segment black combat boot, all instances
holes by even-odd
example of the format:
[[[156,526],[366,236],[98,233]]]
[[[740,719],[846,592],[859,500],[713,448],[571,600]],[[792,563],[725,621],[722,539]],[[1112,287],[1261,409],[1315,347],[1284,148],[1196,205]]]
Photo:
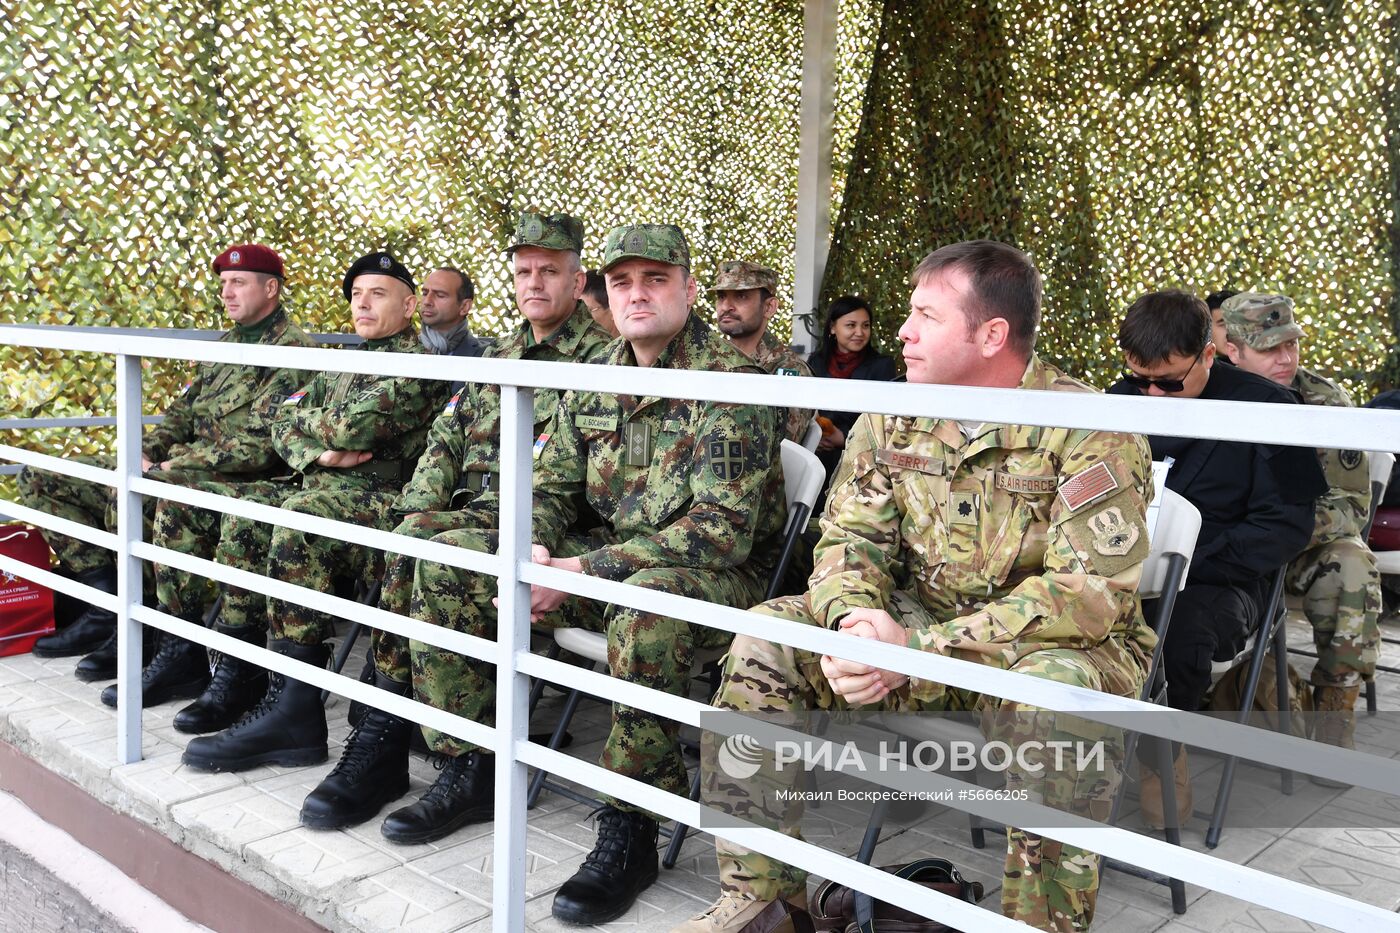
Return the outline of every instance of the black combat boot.
[[[216,651],[213,672],[204,691],[195,701],[178,712],[173,721],[174,728],[182,733],[201,734],[221,731],[232,725],[257,705],[267,691],[268,677],[265,668]],[[214,630],[254,645],[264,646],[266,632],[260,627],[253,626],[231,627],[215,623]]]
[[[271,673],[267,693],[256,707],[231,727],[215,735],[191,739],[182,757],[182,762],[195,770],[211,772],[247,770],[265,764],[293,767],[319,763],[327,759],[327,726],[319,688],[277,673]],[[280,638],[269,645],[276,652],[323,669],[330,654],[325,644],[304,645]]]
[[[586,857],[580,869],[558,889],[553,901],[552,915],[561,922],[578,925],[602,924],[619,918],[631,908],[638,894],[658,879],[657,841],[659,828],[656,821],[643,813],[620,810],[612,806],[604,806],[597,812],[598,838],[594,848]]]
[[[211,679],[207,652],[204,646],[158,630],[153,635],[158,647],[152,659],[143,669],[141,675],[142,707],[158,705],[173,699],[192,699],[201,695]],[[117,685],[113,683],[102,691],[101,700],[107,707],[118,708]],[[202,613],[195,613],[193,619],[186,619],[202,626]]]
[[[56,633],[39,638],[33,645],[32,652],[36,657],[49,658],[85,655],[103,646],[110,636],[115,638],[116,618],[114,613],[88,604],[85,609],[66,627]],[[74,575],[75,580],[103,592],[115,595],[117,590],[117,576],[115,567],[104,567]]]
[[[494,819],[494,756],[472,751],[456,757],[442,756],[434,765],[441,770],[437,780],[415,804],[395,810],[385,818],[381,831],[385,838],[395,843],[408,844],[426,843],[444,837],[464,825]]]
[[[333,770],[305,799],[299,820],[303,825],[320,829],[336,829],[361,823],[376,815],[384,805],[406,794],[409,787],[409,734],[413,726],[411,722],[366,705],[363,715],[347,738],[342,756]],[[408,696],[411,690],[410,684],[400,683],[376,672],[373,681],[380,689],[401,696]]]
[[[83,682],[109,681],[117,678],[117,656],[118,634],[114,625],[106,641],[95,650],[81,658],[75,667],[74,676]],[[155,652],[155,643],[160,631],[142,625],[142,668],[153,660]]]

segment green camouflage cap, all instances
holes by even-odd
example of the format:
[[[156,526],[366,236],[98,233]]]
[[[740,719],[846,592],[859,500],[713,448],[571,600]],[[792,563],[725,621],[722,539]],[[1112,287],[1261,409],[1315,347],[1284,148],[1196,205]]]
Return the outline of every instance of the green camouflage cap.
[[[609,233],[604,251],[601,271],[605,272],[623,260],[634,258],[653,260],[690,269],[690,255],[684,234],[677,226],[666,224],[634,224],[614,227]]]
[[[1291,299],[1281,295],[1246,292],[1227,298],[1220,307],[1229,338],[1236,338],[1257,351],[1268,350],[1288,340],[1303,337],[1304,331],[1294,320],[1294,307]]]
[[[552,250],[569,251],[581,254],[583,247],[583,225],[581,221],[565,213],[559,213],[547,215],[532,211],[523,211],[515,228],[513,239],[506,251],[508,256],[523,247],[535,247]]]
[[[721,264],[714,287],[708,290],[712,292],[766,289],[775,296],[777,292],[777,275],[773,270],[755,263],[744,261],[728,261]]]

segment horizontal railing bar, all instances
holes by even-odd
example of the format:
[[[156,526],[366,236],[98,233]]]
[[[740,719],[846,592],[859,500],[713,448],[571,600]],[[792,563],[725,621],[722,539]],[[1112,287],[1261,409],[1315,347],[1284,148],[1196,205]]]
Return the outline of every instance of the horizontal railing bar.
[[[39,453],[8,445],[0,445],[0,458],[24,465],[111,487],[116,486],[116,477],[115,470],[107,469],[78,461],[61,458]]]
[[[500,558],[493,554],[475,551],[346,522],[213,493],[189,487],[144,478],[132,481],[132,489],[145,496],[173,500],[198,508],[224,513],[372,548],[385,552],[405,554],[417,558],[494,576],[499,576]],[[288,485],[288,495],[300,492],[300,487]]]
[[[872,867],[767,828],[754,827],[703,826],[699,804],[555,751],[528,742],[515,744],[514,755],[529,765],[542,768],[667,817],[703,827],[709,833],[828,878],[839,878],[843,883],[920,914],[936,916],[952,924],[972,924],[971,929],[1025,930],[1000,916],[956,901],[933,900],[928,891]],[[1360,933],[1384,929],[1400,929],[1400,917],[1381,908],[1256,869],[1117,828],[1075,830],[1058,828],[1045,832],[1051,838],[1133,864],[1165,872],[1172,877],[1333,928]],[[964,906],[981,913],[964,913]]]
[[[97,529],[85,524],[37,510],[9,500],[0,500],[0,514],[32,526],[66,535],[109,550],[115,550],[117,546],[116,535],[103,529]]]
[[[265,596],[324,612],[374,628],[379,628],[407,638],[489,662],[494,661],[495,643],[466,633],[459,632],[352,600],[142,542],[132,542],[132,553],[146,561],[172,567],[255,592]]]
[[[99,590],[53,572],[18,560],[0,553],[0,570],[68,595],[78,600],[95,605],[99,608],[115,613],[118,608],[117,596]]]
[[[734,403],[810,407],[980,421],[1208,438],[1300,446],[1400,451],[1400,417],[1386,411],[1299,405],[1290,409],[1285,417],[1260,417],[1258,403],[1115,396],[1087,393],[870,382],[865,380],[793,379],[765,375],[650,369],[645,372],[646,392],[663,397],[709,399]],[[153,357],[448,380],[471,379],[478,382],[624,394],[636,393],[639,374],[635,368],[570,363],[386,353],[342,354],[337,350],[84,333],[63,327],[19,328],[0,324],[0,343]]]
[[[263,647],[245,642],[219,632],[144,606],[133,608],[132,616],[142,623],[307,683],[394,714],[487,748],[494,747],[494,729],[405,697],[395,695],[349,676],[314,667]]]
[[[782,643],[819,654],[830,654],[916,677],[1045,709],[1072,712],[1087,719],[1297,771],[1322,776],[1389,794],[1400,785],[1400,760],[1384,759],[1359,751],[1328,746],[1326,755],[1318,755],[1318,744],[1304,738],[1201,715],[1173,710],[1154,704],[937,654],[840,634],[814,626],[715,605],[698,600],[523,562],[519,571],[521,580],[729,632]]]
[[[37,330],[59,326],[76,333],[179,339],[214,342],[226,335],[227,331],[208,329],[186,328],[141,328],[91,325],[53,325],[16,323],[5,326]],[[309,338],[318,344],[356,346],[364,340],[356,334],[319,332],[308,334]]]
[[[106,427],[115,425],[116,417],[108,416],[85,417],[33,418],[0,419],[0,430],[28,430],[46,428]],[[142,417],[143,425],[156,425],[164,422],[164,415],[151,415]]]

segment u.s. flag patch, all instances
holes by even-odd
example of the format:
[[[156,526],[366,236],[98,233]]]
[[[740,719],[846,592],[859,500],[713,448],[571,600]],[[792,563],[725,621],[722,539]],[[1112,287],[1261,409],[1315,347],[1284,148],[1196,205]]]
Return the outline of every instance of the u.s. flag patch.
[[[455,410],[459,402],[461,393],[459,392],[453,395],[445,407],[443,414],[452,414]]]
[[[1072,512],[1120,488],[1119,483],[1108,463],[1101,461],[1069,478],[1059,489],[1059,494],[1066,508]]]
[[[305,391],[299,391],[287,397],[282,404],[285,405],[297,405],[305,396]]]

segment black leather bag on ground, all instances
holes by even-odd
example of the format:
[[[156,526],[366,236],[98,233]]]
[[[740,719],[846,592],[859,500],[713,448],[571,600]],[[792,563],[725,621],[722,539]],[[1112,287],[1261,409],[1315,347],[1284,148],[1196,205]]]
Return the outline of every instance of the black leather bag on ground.
[[[959,933],[955,928],[870,897],[833,881],[826,881],[816,890],[811,909],[813,924],[817,933]],[[983,884],[965,880],[952,863],[943,858],[924,858],[903,865],[885,866],[883,870],[941,893],[975,904],[983,897]]]

